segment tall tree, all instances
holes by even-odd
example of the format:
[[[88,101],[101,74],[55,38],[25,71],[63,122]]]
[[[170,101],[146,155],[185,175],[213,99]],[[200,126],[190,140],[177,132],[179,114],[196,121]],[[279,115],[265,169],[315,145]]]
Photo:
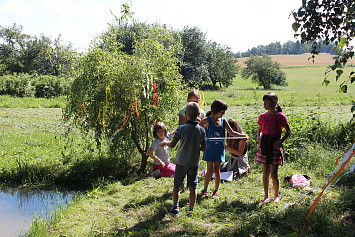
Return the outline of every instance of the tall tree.
[[[125,30],[121,31],[128,22],[120,20],[128,18],[122,18],[113,23],[107,31],[91,47],[87,54],[82,57],[79,64],[79,76],[75,79],[69,99],[73,118],[79,126],[83,125],[83,114],[85,116],[86,126],[82,126],[84,131],[93,130],[99,145],[103,139],[107,140],[111,151],[120,153],[120,158],[127,159],[135,147],[142,156],[140,170],[145,171],[148,157],[146,153],[152,140],[151,131],[155,121],[162,121],[168,126],[176,123],[176,112],[181,105],[183,94],[182,89],[181,76],[178,71],[176,54],[180,46],[171,33],[159,25],[140,27],[140,34],[147,37],[133,37],[132,52],[126,52],[122,49],[123,45],[116,41],[121,34],[127,34]],[[123,9],[129,10],[128,5],[124,4]],[[87,110],[83,113],[83,104]]]
[[[183,50],[179,54],[178,56],[181,62],[180,65],[180,72],[182,75],[184,80],[188,83],[201,85],[204,82],[209,81],[208,62],[207,63],[208,55],[208,47],[206,38],[206,34],[201,31],[198,27],[185,27],[179,34],[181,38],[181,42],[183,46]]]
[[[220,45],[215,42],[210,42],[209,45],[210,51],[209,49],[208,66],[209,77],[214,87],[218,82],[220,87],[224,86],[227,87],[231,85],[238,71],[239,67],[236,65],[237,61],[234,57],[232,52],[229,47]]]
[[[263,56],[250,56],[244,63],[248,66],[242,70],[242,77],[245,79],[251,78],[252,81],[259,84],[259,85],[264,87],[264,89],[270,89],[272,85],[287,86],[286,79],[286,74],[280,70],[280,64],[277,62],[273,62],[270,56],[264,54]]]
[[[21,58],[22,53],[25,47],[26,43],[30,38],[30,35],[24,34],[22,32],[22,26],[18,26],[14,24],[10,27],[5,27],[0,25],[0,76],[9,73],[15,72],[19,72],[19,73],[23,72],[23,64]]]
[[[327,45],[333,42],[338,47],[334,50],[337,54],[334,64],[328,71],[327,76],[331,70],[336,71],[336,80],[338,81],[339,78],[343,73],[342,67],[347,63],[348,59],[354,57],[354,48],[349,44],[355,35],[355,0],[337,0],[333,1],[327,0],[304,0],[301,7],[297,10],[293,11],[293,16],[295,21],[292,26],[295,33],[295,37],[300,37],[302,43],[311,42],[312,46],[313,59],[319,51],[319,45],[323,44]],[[352,84],[355,80],[355,72],[351,72],[348,79],[343,81],[340,85],[340,92],[347,93],[347,85],[350,80]],[[325,77],[323,84],[327,85],[331,82]]]
[[[31,36],[22,32],[22,26],[18,26],[14,23],[12,27],[6,27],[0,26],[0,75],[16,73],[23,73],[60,76],[58,75],[69,75],[72,73],[74,64],[76,60],[77,54],[72,48],[71,45],[64,45],[59,36],[53,43],[50,38],[43,35],[38,36]]]

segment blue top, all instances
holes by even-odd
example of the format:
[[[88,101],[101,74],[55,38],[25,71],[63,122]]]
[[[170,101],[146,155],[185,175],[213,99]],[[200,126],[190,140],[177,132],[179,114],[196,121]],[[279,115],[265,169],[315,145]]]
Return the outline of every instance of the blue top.
[[[206,132],[207,141],[206,146],[207,144],[206,149],[204,153],[203,158],[204,161],[219,162],[224,162],[225,160],[225,141],[224,139],[218,140],[214,140],[209,138],[224,138],[225,136],[225,119],[226,118],[222,117],[222,121],[220,126],[214,124],[211,118],[211,116],[208,116],[209,122],[208,128]]]

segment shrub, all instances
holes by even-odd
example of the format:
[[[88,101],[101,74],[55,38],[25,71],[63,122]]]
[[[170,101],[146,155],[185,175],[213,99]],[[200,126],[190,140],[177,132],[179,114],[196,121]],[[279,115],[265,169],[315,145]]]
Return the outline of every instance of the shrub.
[[[31,97],[33,96],[43,98],[49,98],[67,94],[72,80],[72,78],[60,77],[45,75],[35,76],[37,75],[21,74],[15,74],[11,75],[0,76],[0,95],[9,95],[19,97]]]
[[[28,74],[16,74],[12,75],[8,75],[0,77],[0,94],[5,94],[13,96],[22,97],[26,97],[33,96],[34,92],[34,88],[31,84],[32,77]]]

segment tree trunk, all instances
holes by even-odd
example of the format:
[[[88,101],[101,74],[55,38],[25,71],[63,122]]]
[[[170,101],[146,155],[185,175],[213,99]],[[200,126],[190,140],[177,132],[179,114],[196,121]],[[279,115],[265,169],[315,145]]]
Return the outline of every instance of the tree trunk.
[[[138,140],[139,140],[135,131],[135,123],[133,119],[131,123],[132,124],[132,128],[131,137],[135,144],[137,148],[141,155],[141,164],[138,172],[142,174],[145,170],[147,163],[148,157],[147,153],[146,153],[149,146],[149,135],[148,128],[146,125],[146,141],[145,148],[147,149],[143,149]],[[147,126],[147,117],[145,112],[144,117],[145,115],[145,122]]]

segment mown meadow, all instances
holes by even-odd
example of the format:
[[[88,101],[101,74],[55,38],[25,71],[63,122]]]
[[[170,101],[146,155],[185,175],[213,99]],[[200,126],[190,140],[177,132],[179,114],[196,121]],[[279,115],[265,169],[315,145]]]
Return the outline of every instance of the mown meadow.
[[[326,179],[335,168],[335,161],[355,140],[355,123],[349,123],[352,116],[350,109],[355,93],[355,86],[350,86],[347,94],[338,94],[338,84],[332,81],[328,87],[321,86],[325,69],[318,66],[283,67],[287,75],[288,87],[276,87],[272,90],[278,94],[280,103],[290,123],[292,134],[285,143],[286,163],[279,171],[282,201],[278,204],[260,205],[263,195],[261,179],[262,170],[260,165],[255,163],[257,118],[263,112],[262,97],[267,91],[258,88],[249,81],[236,77],[231,87],[213,91],[204,91],[204,108],[206,112],[210,104],[216,98],[224,100],[230,105],[225,116],[236,118],[250,137],[248,154],[252,171],[249,175],[235,181],[222,183],[220,198],[203,200],[199,196],[194,214],[188,217],[183,214],[187,212],[188,192],[182,193],[180,203],[181,207],[181,215],[175,219],[166,213],[171,206],[173,178],[156,179],[149,176],[149,169],[143,174],[137,174],[140,157],[133,147],[130,156],[122,159],[109,152],[104,143],[99,150],[88,134],[82,137],[80,128],[75,128],[63,123],[63,110],[66,104],[66,97],[50,99],[20,98],[0,95],[0,154],[0,178],[2,182],[20,184],[28,186],[63,186],[73,189],[80,189],[82,194],[66,207],[62,206],[53,211],[52,218],[46,220],[36,217],[27,235],[34,236],[214,236],[299,236],[311,206],[321,191]],[[305,226],[303,236],[352,236],[354,229],[354,210],[355,204],[354,173],[345,176],[324,194]],[[298,173],[306,174],[312,178],[315,192],[307,194],[302,190],[292,188],[282,180],[284,176]],[[353,158],[342,173],[348,172],[351,165],[355,163]],[[200,170],[205,169],[205,163],[201,162]],[[170,156],[174,157],[176,150],[171,150]],[[294,204],[282,209],[288,202]],[[204,179],[200,177],[201,185]]]

